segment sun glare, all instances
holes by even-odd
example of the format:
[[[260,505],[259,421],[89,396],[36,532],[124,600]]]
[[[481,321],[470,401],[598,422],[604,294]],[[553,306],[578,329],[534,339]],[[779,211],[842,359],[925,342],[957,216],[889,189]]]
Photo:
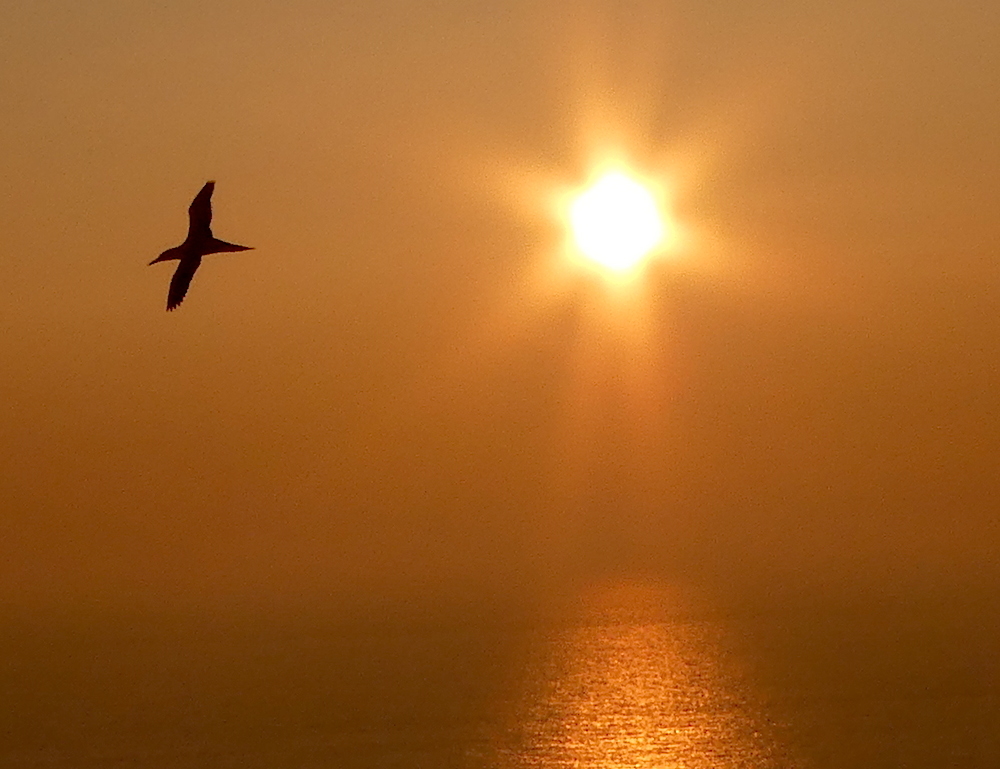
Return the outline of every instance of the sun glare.
[[[573,237],[579,250],[589,259],[617,272],[623,272],[635,266],[661,244],[665,235],[663,222],[652,192],[639,182],[620,172],[610,172],[601,177],[573,201],[569,210],[569,219]]]

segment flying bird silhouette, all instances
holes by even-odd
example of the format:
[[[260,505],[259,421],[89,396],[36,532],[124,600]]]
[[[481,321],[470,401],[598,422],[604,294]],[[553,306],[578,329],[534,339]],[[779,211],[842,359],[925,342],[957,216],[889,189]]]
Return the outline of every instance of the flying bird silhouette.
[[[233,244],[215,238],[211,231],[211,198],[215,185],[215,181],[208,181],[195,197],[189,208],[189,229],[185,241],[179,246],[166,250],[150,263],[150,265],[164,261],[179,260],[179,264],[170,282],[166,310],[171,311],[180,305],[185,296],[192,279],[200,264],[203,256],[212,253],[252,250],[252,247]]]

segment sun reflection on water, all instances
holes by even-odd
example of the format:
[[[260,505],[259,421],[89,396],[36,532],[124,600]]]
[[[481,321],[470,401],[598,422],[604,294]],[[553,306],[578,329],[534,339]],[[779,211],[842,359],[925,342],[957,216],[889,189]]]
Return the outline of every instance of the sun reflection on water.
[[[576,621],[547,636],[528,678],[533,683],[525,692],[516,726],[501,750],[501,767],[573,767],[577,769],[758,769],[796,766],[768,734],[767,726],[750,704],[749,693],[723,654],[717,628],[710,622],[666,616],[663,604],[669,591],[646,584],[627,583],[604,586],[586,594]]]

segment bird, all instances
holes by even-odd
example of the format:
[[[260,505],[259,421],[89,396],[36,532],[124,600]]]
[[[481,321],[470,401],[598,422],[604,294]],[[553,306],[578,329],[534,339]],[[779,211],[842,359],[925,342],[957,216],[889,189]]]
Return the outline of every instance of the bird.
[[[203,256],[214,253],[252,250],[252,247],[234,244],[215,238],[210,228],[212,215],[211,200],[215,185],[215,181],[207,181],[194,198],[189,208],[189,229],[185,241],[180,245],[163,252],[148,265],[165,261],[180,260],[170,283],[167,301],[167,312],[177,308],[183,300],[194,275],[200,265]]]

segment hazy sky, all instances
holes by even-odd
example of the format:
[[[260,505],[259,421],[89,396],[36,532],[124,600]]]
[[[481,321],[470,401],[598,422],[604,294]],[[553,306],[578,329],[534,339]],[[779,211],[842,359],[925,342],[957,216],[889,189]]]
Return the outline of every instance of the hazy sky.
[[[695,580],[763,577],[812,582],[930,580],[995,576],[1000,418],[1000,215],[1000,11],[983,2],[558,2],[470,0],[339,2],[73,2],[38,0],[0,8],[0,362],[0,601],[26,604],[77,601],[339,600],[528,588],[596,570],[654,570]],[[659,260],[627,298],[560,263],[564,233],[535,193],[582,184],[602,150],[617,151],[668,189],[676,222],[693,235],[682,258]],[[206,179],[216,179],[214,233],[256,250],[207,258],[180,310],[163,312],[171,267],[146,263],[185,237],[187,205]]]

